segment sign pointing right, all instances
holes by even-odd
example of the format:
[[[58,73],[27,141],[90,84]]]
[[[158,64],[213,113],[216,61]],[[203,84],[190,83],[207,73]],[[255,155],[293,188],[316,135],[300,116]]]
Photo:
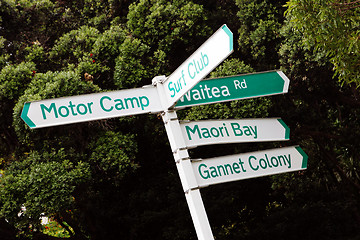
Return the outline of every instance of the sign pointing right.
[[[164,89],[167,102],[165,107],[167,108],[171,107],[187,92],[216,67],[227,57],[233,52],[233,35],[229,28],[224,24],[186,60],[165,80],[164,85],[166,86]]]
[[[199,187],[204,187],[215,184],[251,178],[301,170],[307,169],[307,163],[308,157],[304,151],[298,146],[293,146],[291,147],[286,147],[277,149],[273,149],[248,153],[238,154],[207,159],[199,161],[193,160],[192,167]]]
[[[202,80],[189,91],[179,100],[175,106],[175,109],[191,106],[209,104],[228,101],[265,96],[287,93],[290,81],[282,71],[270,71],[268,72],[264,72],[217,78]]]
[[[266,118],[262,119],[232,119],[214,120],[192,121],[181,121],[180,126],[182,131],[186,146],[191,147],[213,144],[236,143],[251,142],[280,141],[289,140],[290,133],[290,129],[281,119],[275,118]]]

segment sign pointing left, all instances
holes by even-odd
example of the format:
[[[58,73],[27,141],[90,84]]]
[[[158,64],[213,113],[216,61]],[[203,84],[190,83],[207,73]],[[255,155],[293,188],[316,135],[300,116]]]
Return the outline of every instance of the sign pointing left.
[[[25,103],[21,116],[21,117],[30,128],[37,128],[68,124],[116,117],[141,114],[161,112],[163,110],[159,98],[157,89],[152,86],[145,86],[142,88],[131,89],[108,92],[90,94],[67,97],[30,102]]]

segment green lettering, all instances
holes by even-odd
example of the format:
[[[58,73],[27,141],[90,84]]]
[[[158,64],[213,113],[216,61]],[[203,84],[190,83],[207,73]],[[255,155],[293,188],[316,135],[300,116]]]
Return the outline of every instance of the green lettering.
[[[252,170],[257,171],[259,168],[259,166],[253,167],[252,163],[251,162],[252,159],[256,160],[256,157],[254,156],[250,156],[248,160],[250,167]]]
[[[138,108],[140,106],[139,103],[138,98],[134,97],[132,98],[126,98],[124,99],[126,107],[126,109],[130,109],[129,108],[128,102],[129,100],[133,109],[135,107],[134,102],[136,102]]]
[[[168,85],[168,88],[170,92],[174,92],[171,94],[171,97],[174,97],[175,95],[175,90],[172,86],[173,82],[171,80]]]
[[[220,170],[222,170],[225,176],[226,175],[227,175],[225,171],[225,169],[222,165],[218,165],[220,166],[217,166],[217,169],[220,177],[221,175],[222,177],[221,172]]]
[[[239,162],[241,166],[242,171],[245,172],[246,172],[246,170],[243,165],[245,163],[240,159],[242,158],[239,158]]]
[[[267,164],[264,158],[263,160],[262,157],[259,161],[259,164],[262,169],[266,169],[267,168]]]
[[[140,96],[139,98],[142,111],[143,110],[144,110],[145,107],[149,106],[149,99],[145,96]],[[145,101],[145,102],[143,101],[144,99]]]
[[[238,163],[234,162],[232,167],[234,172],[236,173],[240,173],[240,170],[238,170],[240,167]]]
[[[219,137],[220,134],[217,128],[214,127],[210,129],[210,131],[212,135],[212,136],[217,137]]]
[[[42,113],[43,119],[46,119],[46,115],[45,112],[46,110],[49,114],[53,109],[55,117],[56,118],[58,118],[58,114],[56,110],[56,106],[55,103],[51,103],[48,109],[44,104],[40,104],[41,109]]]
[[[114,102],[116,102],[115,106],[116,110],[120,110],[124,109],[123,101],[120,99],[115,99]]]
[[[237,123],[231,123],[231,126],[233,130],[235,136],[242,136],[243,134],[242,130],[240,129],[240,125]]]
[[[219,176],[218,175],[216,168],[212,166],[213,167],[208,168],[211,170],[211,174],[210,172],[211,176],[212,177],[214,178]]]
[[[93,102],[92,102],[88,103],[88,105],[89,113],[92,114],[92,110],[91,107],[93,104]]]
[[[232,175],[233,173],[233,172],[232,168],[230,164],[226,164],[224,165],[226,172],[227,176],[229,173],[228,169],[230,169]]]
[[[207,128],[203,128],[201,129],[202,133],[202,136],[205,138],[211,138],[211,136],[209,130]]]
[[[278,159],[275,157],[271,157],[271,162],[274,167],[277,167],[279,164]]]
[[[108,109],[104,107],[104,103],[102,102],[106,99],[107,100],[112,100],[111,98],[107,96],[103,96],[100,100],[100,105],[102,109],[103,110],[107,112],[109,112],[113,110],[113,106],[112,106],[109,108]]]
[[[200,175],[203,179],[207,179],[210,178],[210,175],[208,170],[207,169],[207,165],[203,164],[200,164],[198,170]],[[206,170],[202,171],[201,169],[203,166]],[[203,174],[204,172],[205,176]]]
[[[66,106],[63,106],[59,107],[58,111],[61,116],[63,117],[67,117],[68,116],[70,112],[68,108]],[[65,111],[65,113],[62,112],[62,109],[66,110]]]
[[[286,165],[286,161],[283,156],[278,156],[278,158],[280,166],[284,165],[282,163],[283,160],[284,164],[285,165]],[[282,160],[282,161],[281,162],[281,160]]]
[[[189,140],[192,140],[190,133],[194,134],[197,133],[200,139],[202,138],[200,133],[198,125],[195,125],[193,129],[190,128],[192,127],[186,126],[185,125],[186,132]]]
[[[74,113],[74,109],[75,105],[70,101],[69,102],[69,106],[71,110],[72,115],[75,116],[78,114],[75,112]]]
[[[247,137],[248,136],[252,135],[250,130],[248,126],[244,126],[244,133]]]
[[[81,115],[85,115],[87,112],[88,111],[86,105],[81,103],[82,104],[78,104],[76,110],[77,108],[77,112]],[[80,107],[84,108],[83,109],[83,111],[81,111]]]

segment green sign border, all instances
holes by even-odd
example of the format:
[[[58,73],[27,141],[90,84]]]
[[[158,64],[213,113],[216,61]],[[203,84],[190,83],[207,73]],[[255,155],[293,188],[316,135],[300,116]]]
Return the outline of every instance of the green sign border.
[[[30,102],[26,102],[24,105],[24,107],[21,114],[21,117],[27,125],[31,128],[35,128],[36,126],[28,116],[28,113],[30,106],[31,103]]]

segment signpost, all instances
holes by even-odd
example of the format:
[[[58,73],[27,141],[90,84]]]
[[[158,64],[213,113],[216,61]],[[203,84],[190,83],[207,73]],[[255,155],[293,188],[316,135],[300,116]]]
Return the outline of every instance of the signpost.
[[[67,97],[30,102],[25,103],[21,116],[21,117],[30,128],[36,128],[60,125],[96,120],[132,115],[148,113],[156,113],[162,111],[163,109],[160,102],[157,89],[151,85],[142,88],[114,91]]]
[[[210,240],[214,239],[204,206],[201,197],[200,188],[210,185],[237,180],[306,169],[307,165],[307,156],[301,148],[297,146],[249,153],[245,153],[202,160],[191,160],[187,148],[211,144],[289,140],[289,129],[280,118],[264,119],[216,120],[188,122],[179,122],[175,109],[191,106],[285,93],[288,91],[289,79],[280,71],[274,71],[212,79],[200,81],[228,56],[233,52],[233,35],[226,25],[223,25],[181,65],[167,79],[164,75],[153,78],[153,86],[146,86],[139,88],[44,100],[25,103],[21,117],[30,128],[38,128],[139,114],[152,113],[161,113],[186,198],[196,231],[199,240]]]
[[[166,99],[165,108],[167,109],[171,107],[187,92],[214,69],[217,66],[227,57],[233,52],[233,34],[225,24],[220,28],[202,45],[184,62],[166,79],[164,83],[165,87],[164,88]]]
[[[180,123],[181,128],[184,138],[187,147],[193,147],[212,144],[237,143],[244,142],[253,142],[276,141],[289,140],[290,130],[284,122],[280,119],[274,118],[268,119],[251,119],[231,120],[227,119],[223,120],[209,120],[189,122],[184,121]]]
[[[204,80],[200,82],[183,96],[176,104],[175,109],[191,106],[208,104],[242,99],[288,93],[289,80],[282,71],[271,71],[269,72],[265,72],[217,78]]]
[[[195,173],[196,179],[199,187],[203,187],[215,184],[234,181],[251,178],[295,171],[306,169],[308,157],[302,149],[296,145],[292,147],[287,147],[262,151],[225,156],[192,162],[192,166]]]

